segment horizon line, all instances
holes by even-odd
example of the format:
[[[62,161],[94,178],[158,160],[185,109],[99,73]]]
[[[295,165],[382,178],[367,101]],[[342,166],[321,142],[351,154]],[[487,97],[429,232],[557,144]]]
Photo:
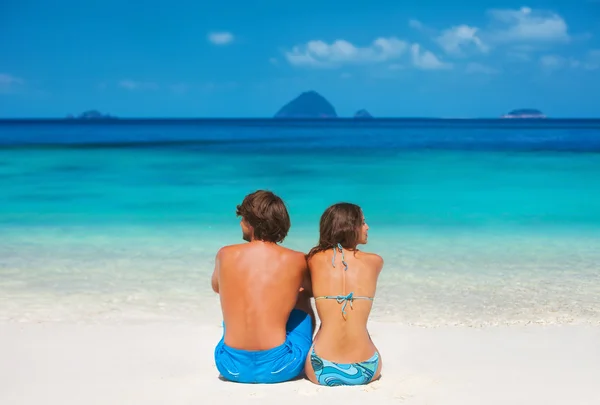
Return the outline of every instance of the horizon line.
[[[304,121],[319,122],[348,121],[366,123],[373,121],[408,120],[430,120],[451,121],[474,120],[493,120],[505,122],[540,122],[562,120],[600,120],[600,116],[594,117],[556,117],[524,118],[504,117],[500,116],[494,117],[421,117],[401,116],[360,118],[350,117],[329,117],[325,118],[317,117],[210,117],[126,117],[110,116],[101,118],[55,117],[0,117],[0,121],[8,122],[23,121],[39,121],[68,122],[79,123],[83,122],[104,123],[110,123],[124,121],[270,121],[281,122]]]

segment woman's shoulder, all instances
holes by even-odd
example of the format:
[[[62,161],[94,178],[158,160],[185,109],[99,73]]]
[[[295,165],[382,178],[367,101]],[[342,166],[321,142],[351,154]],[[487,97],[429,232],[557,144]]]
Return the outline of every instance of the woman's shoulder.
[[[382,257],[377,254],[358,250],[354,252],[356,258],[360,260],[379,271],[382,269],[384,261]],[[322,265],[326,263],[329,267],[330,266],[332,254],[330,251],[320,251],[308,257],[308,263],[309,267],[313,267]]]
[[[359,251],[357,253],[361,259],[374,266],[377,270],[381,270],[383,266],[384,262],[383,258],[379,255],[374,253]]]
[[[312,263],[318,263],[329,258],[329,261],[331,256],[330,252],[325,250],[322,250],[315,253],[307,255],[307,260],[309,264]]]

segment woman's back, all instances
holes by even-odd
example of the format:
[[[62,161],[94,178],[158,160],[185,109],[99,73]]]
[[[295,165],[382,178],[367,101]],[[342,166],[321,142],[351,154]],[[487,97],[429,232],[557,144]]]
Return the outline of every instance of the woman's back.
[[[320,252],[309,258],[309,267],[311,276],[312,288],[321,325],[315,340],[314,351],[327,360],[339,363],[349,363],[358,362],[369,359],[376,349],[371,340],[367,330],[367,323],[375,294],[378,277],[383,265],[383,260],[378,255],[356,251],[335,248]]]
[[[369,227],[359,206],[351,203],[337,203],[327,208],[321,217],[319,227],[319,243],[308,253],[308,264],[311,276],[312,289],[321,325],[315,337],[312,350],[306,361],[305,368],[307,376],[312,382],[323,385],[357,385],[366,384],[378,378],[381,370],[381,361],[380,356],[367,331],[367,323],[376,290],[377,280],[384,262],[378,255],[360,252],[356,247],[367,243]]]

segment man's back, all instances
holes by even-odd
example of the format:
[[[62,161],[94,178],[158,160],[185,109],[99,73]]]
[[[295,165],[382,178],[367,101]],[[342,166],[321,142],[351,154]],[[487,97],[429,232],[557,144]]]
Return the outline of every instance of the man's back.
[[[257,241],[248,243],[228,246],[221,249],[217,257],[218,263],[218,285],[224,321],[226,327],[224,341],[228,347],[250,351],[271,349],[284,343],[286,339],[286,324],[292,310],[296,305],[300,288],[307,273],[307,265],[303,254],[272,243]]]

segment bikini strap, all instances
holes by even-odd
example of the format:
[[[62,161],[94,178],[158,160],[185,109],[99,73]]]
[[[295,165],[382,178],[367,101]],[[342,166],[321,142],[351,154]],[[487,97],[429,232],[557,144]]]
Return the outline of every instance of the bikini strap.
[[[335,264],[336,250],[339,250],[341,252],[342,260],[342,264],[344,265],[343,282],[342,292],[345,294],[345,276],[348,266],[345,260],[344,252],[341,243],[339,243],[335,246],[333,248],[332,266],[335,268]],[[337,301],[341,304],[343,302],[342,310],[342,314],[345,320],[346,318],[346,312],[345,310],[348,302],[350,302],[351,309],[353,308],[352,304],[353,300],[353,292],[351,292],[347,295],[336,296]]]
[[[335,262],[336,254],[336,250],[338,250],[341,252],[342,258],[342,263],[344,266],[344,270],[347,271],[348,267],[347,262],[346,264],[343,248],[342,246],[339,242],[336,247],[335,245],[333,248],[332,265],[335,269]]]

